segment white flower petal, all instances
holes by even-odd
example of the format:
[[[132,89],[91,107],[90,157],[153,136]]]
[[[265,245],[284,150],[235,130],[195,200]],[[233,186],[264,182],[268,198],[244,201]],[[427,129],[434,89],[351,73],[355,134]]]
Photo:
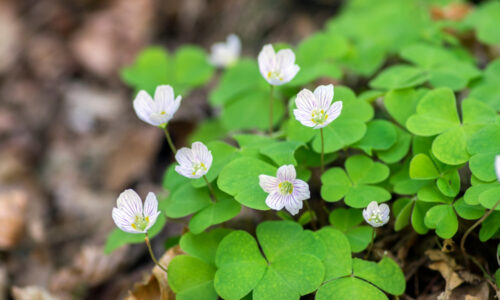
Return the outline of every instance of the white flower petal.
[[[147,196],[144,204],[144,208],[143,213],[145,217],[149,217],[154,216],[157,214],[158,210],[158,202],[157,198],[155,194],[151,192],[149,192]]]
[[[166,111],[167,115],[169,115],[169,120],[172,118],[179,108],[181,103],[182,97],[180,95],[176,97],[172,104],[168,107]]]
[[[176,154],[175,157],[176,161],[182,166],[187,167],[191,167],[192,163],[195,158],[193,153],[191,149],[184,147],[180,149],[179,149]]]
[[[369,203],[367,207],[367,210],[370,215],[375,212],[378,208],[378,203],[375,201],[373,201]]]
[[[332,106],[328,109],[327,113],[328,117],[325,123],[328,124],[338,118],[341,113],[343,105],[342,101],[335,101]]]
[[[330,105],[332,102],[334,94],[334,86],[331,84],[327,85],[321,85],[317,87],[314,91],[314,94],[317,101],[319,107],[325,110],[325,111],[329,109]]]
[[[157,87],[155,91],[154,100],[157,106],[157,113],[161,114],[161,112],[165,112],[166,113],[170,106],[173,105],[174,101],[174,93],[173,88],[169,85],[161,85]]]
[[[132,224],[134,220],[130,220],[126,214],[121,210],[117,208],[113,208],[112,213],[112,217],[116,225],[120,230],[131,233],[141,233],[141,231],[136,230],[130,225]]]
[[[310,194],[309,185],[304,181],[299,179],[295,179],[292,183],[294,188],[293,191],[293,195],[297,200],[302,201],[310,198]]]
[[[236,58],[238,58],[241,52],[241,42],[238,36],[234,34],[230,34],[227,38],[227,47],[229,48]]]
[[[285,166],[281,166],[277,171],[277,178],[281,181],[290,181],[290,182],[296,179],[296,173],[295,169],[293,165],[283,165]]]
[[[295,215],[302,209],[303,205],[302,201],[298,201],[300,200],[294,198],[293,195],[287,195],[289,196],[285,196],[285,207],[288,212],[292,215]]]
[[[496,175],[499,182],[500,180],[500,155],[497,155],[495,159],[495,167]]]
[[[141,90],[137,95],[133,102],[133,106],[138,118],[147,123],[154,126],[160,126],[155,121],[150,118],[151,114],[156,113],[156,105],[150,95],[145,91]]]
[[[309,114],[315,109],[317,108],[317,105],[316,100],[314,95],[310,90],[306,89],[302,89],[297,95],[295,102],[296,102],[296,105],[299,110]]]
[[[280,80],[280,85],[290,82],[296,75],[299,72],[300,68],[298,65],[292,65],[282,71],[282,80]]]
[[[260,71],[262,76],[267,80],[268,80],[268,72],[273,71],[275,67],[276,63],[276,54],[272,45],[268,44],[263,47],[258,56],[258,60],[259,68]]]
[[[161,212],[159,211],[157,212],[155,212],[157,213],[151,216],[149,216],[149,223],[146,227],[144,231],[145,232],[146,232],[155,224],[157,219]]]
[[[273,192],[268,195],[265,202],[267,206],[274,210],[281,210],[284,206],[285,204],[283,200],[283,196],[277,192]]]
[[[186,177],[188,178],[195,179],[200,178],[203,176],[195,173],[193,176],[193,168],[191,167],[185,167],[181,165],[179,165],[175,167],[175,171],[181,175]]]
[[[267,193],[278,192],[278,186],[280,182],[276,177],[265,175],[259,175],[259,184],[262,189]]]
[[[308,127],[315,128],[316,126],[316,124],[312,121],[311,117],[311,113],[307,113],[298,109],[294,109],[294,112],[293,110],[296,120],[298,121],[303,125]]]
[[[206,174],[210,168],[213,160],[212,154],[204,144],[200,142],[194,142],[192,145],[192,151],[195,159],[196,159],[203,163],[207,169],[208,170],[204,173]]]
[[[276,57],[276,62],[277,68],[281,70],[285,70],[290,67],[294,65],[295,61],[295,56],[294,52],[290,49],[282,49],[277,52]]]
[[[143,207],[141,198],[139,196],[135,191],[131,189],[127,189],[118,196],[117,203],[117,208],[125,213],[129,216],[135,217],[137,215],[142,215],[143,211]]]

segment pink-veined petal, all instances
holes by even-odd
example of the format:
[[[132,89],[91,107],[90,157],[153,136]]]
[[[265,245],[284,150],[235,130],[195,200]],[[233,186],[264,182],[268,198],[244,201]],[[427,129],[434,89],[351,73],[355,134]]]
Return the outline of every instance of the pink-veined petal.
[[[328,84],[330,85],[321,85],[317,87],[314,91],[314,94],[318,102],[320,108],[325,110],[325,111],[329,109],[330,105],[332,102],[334,94],[334,88],[332,84]]]
[[[176,161],[182,166],[189,167],[191,167],[193,162],[195,158],[191,149],[184,147],[180,149],[179,149],[176,154],[175,157]]]
[[[372,213],[378,209],[378,203],[375,201],[373,201],[369,203],[366,209],[367,209],[369,215],[374,214]]]
[[[145,232],[146,232],[155,224],[157,219],[161,212],[159,211],[158,211],[153,215],[149,216],[149,222],[144,231]]]
[[[298,121],[303,125],[308,127],[315,128],[316,124],[316,123],[313,122],[311,117],[311,113],[307,113],[303,111],[298,109],[294,109],[294,112],[293,110],[296,120]]]
[[[158,202],[157,198],[155,194],[151,192],[149,192],[147,196],[144,204],[144,208],[143,212],[145,217],[150,217],[154,215],[158,212]]]
[[[384,225],[389,219],[389,217],[390,209],[388,205],[384,203],[383,203],[379,206],[379,210],[381,214],[382,218],[380,218],[384,221]]]
[[[142,215],[143,211],[143,206],[142,201],[138,194],[132,189],[127,189],[120,194],[117,200],[117,208],[127,214],[127,216],[134,217],[138,215]]]
[[[175,167],[175,171],[181,175],[186,177],[194,179],[202,177],[201,175],[193,174],[193,168],[185,166],[179,165]]]
[[[276,177],[265,175],[259,175],[259,184],[262,189],[267,193],[271,193],[279,191],[278,190],[278,186],[280,182]]]
[[[297,65],[292,65],[287,68],[283,70],[282,71],[282,77],[281,84],[284,84],[290,82],[296,75],[300,70],[300,67]]]
[[[310,90],[306,89],[302,89],[297,95],[296,100],[295,100],[297,108],[302,111],[310,114],[313,110],[317,108],[317,105],[316,100],[314,95]]]
[[[337,101],[332,104],[332,106],[328,109],[327,114],[328,116],[326,122],[324,123],[328,124],[330,123],[339,117],[341,113],[343,105],[342,101]]]
[[[213,159],[211,152],[208,149],[203,143],[199,142],[194,142],[192,145],[192,150],[194,157],[204,164],[208,171],[212,163]]]
[[[277,69],[283,71],[295,64],[295,56],[294,52],[290,49],[283,49],[278,51],[276,55],[276,59]]]
[[[293,195],[297,200],[302,201],[310,198],[310,192],[309,185],[304,181],[299,179],[295,179],[292,183],[294,188],[293,191]]]
[[[295,180],[296,178],[296,173],[295,169],[293,165],[283,165],[285,166],[281,166],[277,171],[277,178],[281,181],[289,181],[291,182]]]
[[[121,230],[130,233],[142,233],[139,231],[134,229],[131,225],[134,221],[134,219],[129,219],[127,214],[124,213],[124,211],[117,208],[113,208],[112,213],[112,217],[117,227]]]
[[[281,210],[284,206],[283,196],[277,192],[273,192],[268,195],[265,202],[267,206],[274,210]]]
[[[284,197],[286,198],[284,202],[285,204],[285,208],[291,215],[295,215],[302,209],[303,205],[302,201],[299,200],[294,197],[292,193],[292,195],[288,195]]]

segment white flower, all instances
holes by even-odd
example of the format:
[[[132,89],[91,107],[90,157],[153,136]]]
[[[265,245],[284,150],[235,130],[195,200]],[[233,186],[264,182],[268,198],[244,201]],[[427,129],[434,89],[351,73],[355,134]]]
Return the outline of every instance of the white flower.
[[[147,195],[144,206],[140,197],[133,189],[127,189],[118,196],[117,203],[117,207],[113,208],[112,213],[112,217],[116,225],[123,231],[131,233],[146,233],[155,223],[160,212],[158,209],[158,202],[155,194],[151,192]]]
[[[216,43],[211,46],[211,54],[209,60],[214,66],[221,67],[226,67],[231,65],[235,63],[238,59],[240,55],[241,51],[241,44],[240,40],[236,34],[230,34],[227,38],[225,43],[223,42]]]
[[[497,155],[495,159],[495,167],[496,175],[499,182],[500,180],[500,155]]]
[[[263,47],[258,57],[259,68],[262,75],[269,84],[274,85],[282,85],[292,80],[300,69],[298,65],[295,64],[295,55],[291,49],[283,49],[275,53],[273,46],[269,44]]]
[[[322,128],[328,125],[339,116],[342,110],[342,101],[337,101],[332,104],[334,93],[334,88],[332,84],[326,86],[322,85],[317,87],[313,94],[309,89],[304,89],[297,94],[296,101],[297,109],[294,109],[295,118],[301,123],[306,126],[314,128]]]
[[[293,165],[283,165],[277,171],[277,177],[265,175],[259,175],[259,183],[262,189],[269,194],[266,199],[266,205],[272,209],[276,210],[280,210],[284,207],[293,215],[297,214],[299,210],[303,207],[302,201],[310,198],[310,193],[308,184],[304,181],[296,178],[296,172]]]
[[[179,95],[174,100],[174,93],[173,88],[169,85],[161,85],[156,88],[154,100],[151,97],[145,90],[141,90],[133,101],[133,107],[138,117],[143,121],[154,126],[164,127],[172,118],[178,109],[180,105],[182,97]]]
[[[175,156],[176,161],[180,164],[174,168],[178,173],[186,177],[191,178],[199,178],[205,175],[209,170],[211,166],[213,158],[211,153],[208,149],[203,143],[199,142],[194,142],[191,149],[185,147],[180,149]]]
[[[390,210],[388,205],[384,203],[379,206],[376,201],[371,201],[365,210],[363,208],[363,217],[367,223],[374,227],[380,227],[386,224],[389,220],[389,216]]]

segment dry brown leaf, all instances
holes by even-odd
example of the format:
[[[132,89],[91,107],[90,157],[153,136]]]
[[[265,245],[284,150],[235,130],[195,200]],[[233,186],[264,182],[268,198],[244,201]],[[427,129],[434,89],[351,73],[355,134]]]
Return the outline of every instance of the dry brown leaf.
[[[429,265],[428,267],[433,270],[439,271],[444,279],[446,280],[446,287],[448,290],[452,290],[457,287],[464,282],[464,280],[460,278],[460,276],[455,272],[453,270],[446,262],[436,262]]]
[[[0,249],[8,250],[14,247],[21,238],[25,223],[25,213],[27,202],[27,195],[24,191],[15,189],[17,190],[12,190],[0,191],[0,224],[2,224],[2,229],[0,232]]]
[[[156,299],[161,300],[171,300],[175,299],[175,295],[168,285],[167,273],[157,266],[155,266],[152,271],[152,275],[147,278],[144,282],[135,284],[133,291],[129,291],[129,296],[124,300],[152,300]],[[176,256],[185,253],[177,246],[170,249],[160,258],[159,263],[167,267],[171,260]]]

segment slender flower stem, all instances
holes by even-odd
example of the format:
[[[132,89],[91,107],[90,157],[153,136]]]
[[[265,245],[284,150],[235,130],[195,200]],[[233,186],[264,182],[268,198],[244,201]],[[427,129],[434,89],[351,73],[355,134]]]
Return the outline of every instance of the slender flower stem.
[[[177,151],[173,143],[169,133],[166,127],[164,127],[163,130],[165,134],[167,141],[171,150],[174,154],[174,156],[177,152]]]
[[[204,179],[210,192],[212,197],[213,197],[214,203],[217,202],[217,198],[215,194],[214,190],[211,184],[208,180],[206,176],[207,175],[203,175],[203,179]]]
[[[373,247],[374,241],[376,230],[374,227],[372,233],[371,237],[371,241],[369,245],[369,247],[365,256],[364,259],[367,259],[369,256],[371,252]]]
[[[494,211],[496,207],[500,205],[500,198],[491,209],[487,212],[475,223],[469,228],[463,236],[461,240],[460,247],[465,259],[467,264],[468,264],[468,257],[466,253],[465,244],[465,242],[469,234],[478,226]]]
[[[270,86],[270,90],[269,113],[269,134],[271,135],[273,132],[273,94],[274,86],[272,85]]]
[[[167,273],[168,273],[167,268],[161,265],[157,260],[153,252],[150,242],[149,237],[147,231],[145,234],[145,241],[149,251],[149,253],[152,259],[157,266]]]
[[[322,175],[324,171],[324,139],[323,128],[320,128],[321,142],[321,174]]]

